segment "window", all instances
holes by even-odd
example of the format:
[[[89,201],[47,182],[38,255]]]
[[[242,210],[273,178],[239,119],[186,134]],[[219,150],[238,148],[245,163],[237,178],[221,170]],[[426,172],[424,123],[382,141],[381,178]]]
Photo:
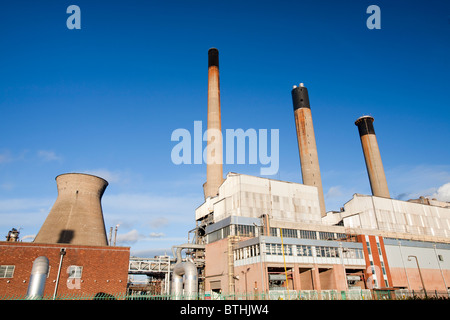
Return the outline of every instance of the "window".
[[[276,244],[276,251],[277,255],[281,255],[283,254],[281,246],[281,244]]]
[[[69,275],[69,279],[77,278],[81,278],[82,272],[82,267],[80,266],[73,266],[73,265],[69,267],[68,271]]]
[[[441,262],[444,261],[443,255],[438,255],[439,262],[440,260]]]
[[[336,238],[334,237],[334,233],[330,232],[319,232],[319,236],[321,240],[328,240]]]
[[[320,246],[316,246],[316,256],[319,257],[331,257],[331,251],[334,251],[335,248],[326,247]],[[336,252],[333,253],[336,255]]]
[[[312,256],[311,246],[301,245],[297,245],[297,256]]]
[[[236,235],[241,236],[249,236],[253,237],[255,233],[255,228],[254,226],[244,225],[236,225]]]
[[[278,236],[277,232],[277,228],[275,228],[271,227],[270,230],[270,235],[276,237]]]
[[[297,238],[297,230],[293,229],[287,229],[283,228],[282,231],[283,237]]]
[[[290,256],[294,255],[293,254],[292,250],[292,246],[290,245],[284,245],[284,254]]]
[[[219,230],[212,232],[209,234],[208,235],[208,243],[211,243],[218,240],[222,239],[222,229],[219,229]]]
[[[368,253],[370,256],[371,254],[370,243],[368,241],[366,242]]]
[[[383,275],[386,275],[386,270],[385,269],[384,262],[382,261],[380,261],[382,269]]]
[[[15,267],[14,265],[1,265],[0,268],[0,278],[12,278],[14,273]]]
[[[379,256],[382,256],[381,248],[379,243],[377,241],[376,245],[377,243],[377,247]]]
[[[299,230],[300,232],[300,238],[307,239],[317,239],[317,236],[315,231],[305,230]]]

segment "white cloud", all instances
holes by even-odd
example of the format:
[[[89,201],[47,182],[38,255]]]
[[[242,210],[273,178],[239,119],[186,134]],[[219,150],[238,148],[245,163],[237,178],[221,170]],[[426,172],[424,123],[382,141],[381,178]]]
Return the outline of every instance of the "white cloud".
[[[52,161],[61,161],[62,159],[62,157],[58,155],[53,151],[39,150],[38,153],[38,157],[47,162]]]
[[[438,200],[443,201],[450,202],[450,182],[439,187],[436,192],[435,192],[429,197],[431,198],[435,198]]]
[[[142,235],[135,229],[132,230],[124,234],[118,234],[117,236],[117,240],[115,240],[119,243],[126,243],[130,244],[135,243],[139,240],[140,240],[146,237]]]
[[[159,233],[153,232],[148,235],[152,238],[160,238],[165,236],[165,234],[161,232]]]

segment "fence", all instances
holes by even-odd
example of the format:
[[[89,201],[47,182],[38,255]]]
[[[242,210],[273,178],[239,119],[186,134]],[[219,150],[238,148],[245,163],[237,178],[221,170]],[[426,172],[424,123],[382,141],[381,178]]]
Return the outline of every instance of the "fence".
[[[328,290],[317,291],[315,290],[291,290],[287,291],[283,290],[272,290],[267,293],[235,294],[220,294],[213,292],[208,292],[204,294],[193,296],[185,296],[138,294],[131,294],[120,293],[116,294],[98,293],[94,295],[73,294],[59,295],[54,300],[398,300],[421,299],[450,299],[450,292],[443,291],[429,291],[425,292],[421,291],[395,290],[366,290],[350,290],[346,291]],[[25,295],[13,295],[0,295],[0,300],[28,300],[29,298]],[[39,300],[53,300],[53,295],[41,297]]]

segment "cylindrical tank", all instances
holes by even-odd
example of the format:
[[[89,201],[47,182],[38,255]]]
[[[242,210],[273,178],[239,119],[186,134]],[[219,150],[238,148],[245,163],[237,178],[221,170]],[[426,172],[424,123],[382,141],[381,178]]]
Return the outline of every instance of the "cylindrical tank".
[[[223,145],[221,129],[220,91],[219,70],[219,52],[215,47],[208,50],[208,98],[207,127],[207,145],[206,149],[207,155],[206,159],[207,165],[207,179],[203,186],[205,199],[209,197],[213,197],[218,194],[218,190],[223,181]]]
[[[379,148],[373,125],[374,118],[370,116],[362,116],[355,121],[355,124],[358,128],[359,133],[365,159],[366,166],[370,182],[371,189],[374,196],[390,198],[387,182],[382,162]]]
[[[107,181],[99,177],[87,174],[75,173],[67,173],[56,177],[58,196],[50,212],[33,242],[40,243],[62,243],[82,245],[86,245],[107,246],[107,237],[104,222],[101,204],[101,198],[108,184]]]
[[[34,260],[31,272],[27,293],[27,299],[41,299],[44,294],[45,285],[49,268],[49,262],[48,258],[44,256],[40,256]]]
[[[300,158],[303,184],[317,187],[319,199],[320,211],[322,217],[326,215],[326,211],[320,170],[317,150],[314,131],[311,111],[310,107],[308,91],[301,82],[300,86],[294,86],[291,92],[293,101],[294,113]]]

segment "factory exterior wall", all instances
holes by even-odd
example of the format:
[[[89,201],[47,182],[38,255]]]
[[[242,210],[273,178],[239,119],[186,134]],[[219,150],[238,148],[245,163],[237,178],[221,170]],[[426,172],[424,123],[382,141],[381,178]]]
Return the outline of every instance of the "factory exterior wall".
[[[450,244],[400,240],[396,239],[386,239],[386,251],[389,261],[394,287],[410,289],[411,290],[418,290],[422,288],[422,284],[420,278],[418,269],[415,258],[408,259],[409,255],[417,257],[419,265],[425,285],[426,290],[446,291],[450,286]]]
[[[117,294],[122,294],[126,293],[128,273],[128,265],[130,253],[128,247],[91,246],[51,244],[42,244],[18,242],[0,242],[0,265],[15,266],[13,276],[9,278],[0,278],[0,296],[26,295],[30,278],[30,273],[35,259],[40,256],[47,256],[50,268],[44,291],[44,296],[52,296],[54,292],[60,260],[60,248],[66,248],[66,253],[63,258],[57,294],[72,296],[89,295],[93,296],[98,293]],[[82,267],[81,278],[69,279],[68,269],[71,265]]]
[[[413,235],[447,238],[447,240],[450,236],[450,208],[446,208],[392,199],[355,194],[352,200],[345,204],[345,212],[339,213],[343,219],[345,227],[368,229],[374,229],[384,231],[403,233]]]
[[[346,281],[346,277],[343,265],[328,265],[287,263],[286,268],[288,276],[288,286],[289,290],[334,290],[343,291],[347,290]],[[254,263],[235,267],[235,275],[240,277],[235,282],[235,290],[238,295],[244,294],[251,295],[255,295],[277,289],[270,286],[269,275],[273,274],[272,270],[277,270],[282,280],[281,290],[285,289],[285,272],[283,263],[264,263],[256,262]],[[259,261],[259,258],[255,260]]]
[[[219,194],[217,197],[206,199],[205,203],[196,209],[196,220],[199,220],[211,212],[214,211],[214,222],[222,220],[230,216],[239,216],[255,218],[260,218],[261,215],[270,212],[272,218],[284,221],[317,223],[321,223],[321,215],[317,188],[296,183],[286,182],[245,175],[230,173],[219,189]]]
[[[228,239],[223,239],[212,243],[205,246],[205,291],[209,291],[213,290],[218,291],[219,289],[223,292],[229,292],[229,282],[228,278],[229,273],[228,264]]]

